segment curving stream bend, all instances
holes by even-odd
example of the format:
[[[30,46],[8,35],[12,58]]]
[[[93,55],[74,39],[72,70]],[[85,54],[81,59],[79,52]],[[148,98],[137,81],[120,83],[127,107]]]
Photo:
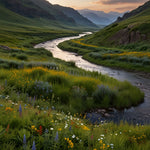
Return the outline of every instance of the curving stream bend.
[[[104,117],[102,114],[95,112],[89,113],[87,114],[87,118],[92,122],[98,121],[96,122],[107,120],[112,120],[116,122],[120,121],[121,120],[125,120],[129,122],[130,123],[131,122],[135,124],[139,123],[142,124],[150,124],[150,79],[143,77],[138,73],[133,73],[121,70],[113,69],[106,67],[93,64],[83,59],[82,60],[82,56],[78,56],[74,53],[65,51],[62,50],[57,47],[58,44],[67,40],[79,38],[88,34],[90,34],[90,32],[86,32],[86,33],[81,34],[78,36],[71,37],[59,38],[54,40],[41,43],[35,46],[35,48],[44,48],[47,50],[52,52],[53,56],[53,57],[61,59],[65,61],[74,61],[78,67],[86,70],[93,71],[97,71],[103,73],[101,74],[106,74],[112,77],[122,81],[126,80],[130,82],[132,84],[140,88],[145,94],[144,103],[141,104],[135,107],[131,107],[130,109],[125,109],[121,111],[119,111],[115,110],[111,112]]]

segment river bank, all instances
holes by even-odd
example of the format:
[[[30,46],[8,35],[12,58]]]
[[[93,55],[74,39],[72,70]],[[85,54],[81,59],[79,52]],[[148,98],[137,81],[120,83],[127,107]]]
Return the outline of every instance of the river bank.
[[[145,94],[145,96],[144,103],[141,104],[136,107],[133,107],[129,109],[125,109],[122,111],[118,111],[117,110],[117,115],[114,115],[116,112],[113,112],[113,113],[114,117],[118,115],[119,120],[123,120],[123,118],[127,119],[128,117],[132,120],[136,118],[137,123],[138,122],[143,122],[140,120],[143,120],[145,122],[144,120],[150,119],[150,112],[149,108],[150,104],[150,96],[149,92],[150,88],[150,80],[147,78],[142,77],[142,76],[137,73],[133,73],[124,71],[122,70],[118,70],[106,67],[93,64],[85,60],[83,60],[81,56],[78,56],[74,53],[62,50],[57,47],[58,44],[67,40],[78,38],[85,35],[86,34],[81,34],[81,35],[74,37],[65,38],[61,38],[51,41],[46,42],[41,44],[36,45],[35,48],[39,48],[41,47],[46,49],[49,51],[51,51],[54,57],[57,58],[67,61],[74,61],[77,67],[90,71],[95,71],[99,72],[103,74],[107,74],[107,75],[117,79],[121,81],[127,80],[128,81],[132,84],[136,86],[142,90]],[[95,113],[97,117],[93,120],[97,121],[99,117],[104,118],[100,115],[97,115],[97,113]]]

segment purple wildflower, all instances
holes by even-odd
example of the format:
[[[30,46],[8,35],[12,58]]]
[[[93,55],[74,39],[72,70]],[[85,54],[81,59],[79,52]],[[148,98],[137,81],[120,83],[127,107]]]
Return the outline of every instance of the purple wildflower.
[[[69,131],[71,131],[72,127],[71,125],[69,128]]]
[[[26,145],[26,137],[24,133],[23,144]]]
[[[33,141],[32,150],[36,150],[35,141]]]
[[[58,130],[56,133],[55,141],[58,142],[59,138],[58,134]]]
[[[24,133],[23,142],[23,149],[25,150],[26,148],[26,137]]]
[[[21,118],[22,115],[22,108],[20,103],[19,108],[19,114]]]

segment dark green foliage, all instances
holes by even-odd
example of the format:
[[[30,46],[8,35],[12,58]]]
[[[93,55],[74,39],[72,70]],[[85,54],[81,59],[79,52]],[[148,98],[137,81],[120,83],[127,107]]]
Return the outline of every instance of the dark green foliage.
[[[107,86],[101,85],[99,85],[95,92],[93,94],[93,98],[96,104],[102,104],[104,101],[104,104],[107,100],[108,102],[107,101],[108,104],[106,106],[111,105],[113,105],[113,101],[116,97],[117,93],[116,95],[116,92],[115,92]],[[105,108],[105,104],[104,106]]]
[[[22,54],[18,54],[16,57],[21,60],[26,60],[24,61],[28,60],[28,59],[27,55]]]
[[[47,82],[40,81],[36,81],[33,83],[28,87],[27,86],[26,92],[30,95],[34,97],[35,96],[39,98],[44,98],[51,97],[53,90],[52,91],[52,86]]]

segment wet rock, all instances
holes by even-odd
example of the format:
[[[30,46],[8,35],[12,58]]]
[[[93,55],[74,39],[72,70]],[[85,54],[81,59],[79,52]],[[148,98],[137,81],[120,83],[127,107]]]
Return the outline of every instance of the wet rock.
[[[111,115],[107,113],[106,114],[105,112],[104,117],[107,117],[105,118],[111,117]]]
[[[102,114],[106,113],[106,110],[104,109],[99,109],[98,108],[97,113],[101,113]]]

